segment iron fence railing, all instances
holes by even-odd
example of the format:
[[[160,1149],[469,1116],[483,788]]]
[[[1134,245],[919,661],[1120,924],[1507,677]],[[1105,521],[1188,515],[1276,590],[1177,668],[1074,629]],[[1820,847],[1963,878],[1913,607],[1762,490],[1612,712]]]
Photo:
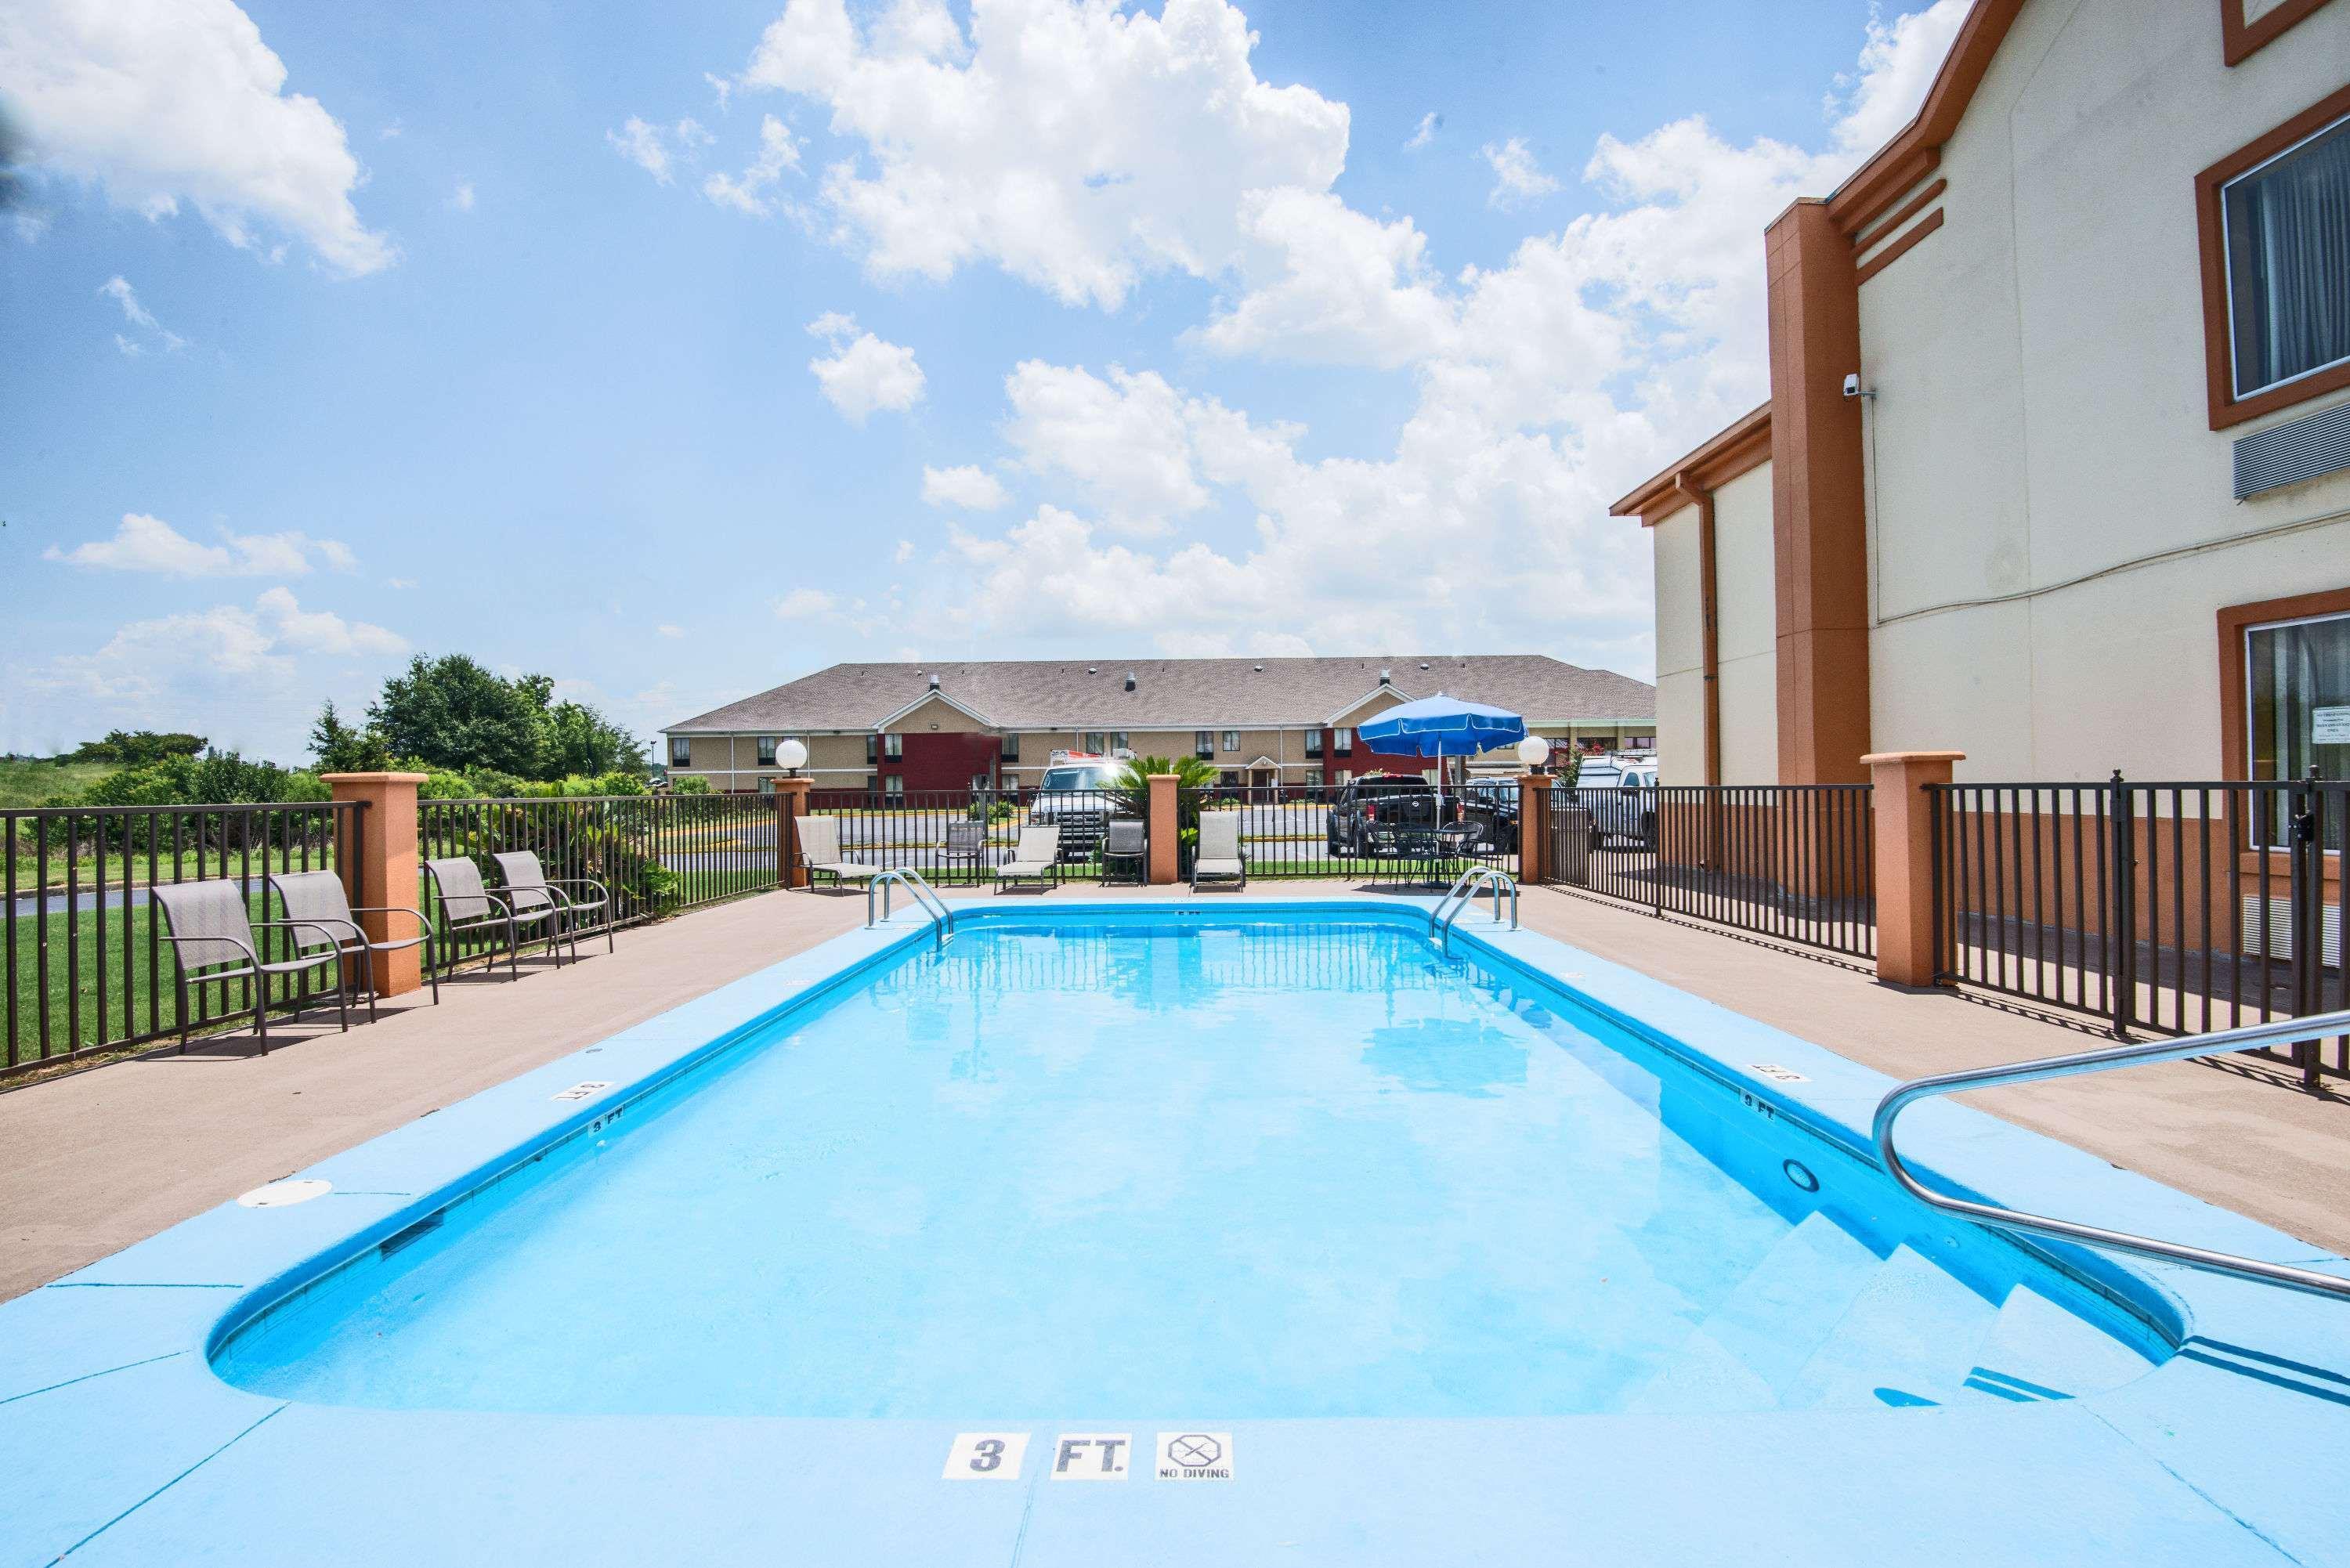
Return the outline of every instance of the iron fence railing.
[[[781,814],[773,795],[683,794],[420,800],[417,808],[420,858],[470,857],[494,889],[501,882],[493,855],[526,850],[536,854],[549,880],[593,879],[608,889],[611,922],[621,927],[776,888]],[[475,959],[504,940],[494,929],[476,928],[433,945],[434,961],[443,971]],[[415,890],[416,906],[439,924],[441,912],[426,904],[428,882]]]
[[[1855,957],[1872,957],[1876,951],[1873,787],[1865,784],[1811,785],[1553,788],[1547,880],[1669,914]]]
[[[2350,1006],[2350,981],[2345,981],[2342,846],[2350,818],[2350,783],[2315,781],[2134,784],[2116,776],[2106,783],[1930,785],[1936,950],[1942,979],[2105,1019],[2116,1035],[2201,1033]],[[2304,1082],[2350,1075],[2350,1038],[2332,1037],[2264,1054],[2298,1068]]]
[[[6,899],[5,1054],[0,1054],[0,1078],[97,1054],[181,1033],[176,964],[148,892],[154,886],[208,879],[236,880],[256,921],[269,918],[268,873],[342,868],[363,806],[356,802],[47,808],[0,811],[0,890]],[[213,981],[187,988],[188,1025],[194,1032],[250,1022],[250,981]],[[313,974],[269,979],[271,1002],[294,1002],[312,994]],[[290,958],[291,932],[262,928],[256,933],[265,961]]]
[[[1143,862],[1128,866],[1106,861],[1103,852],[1112,821],[1141,821],[1146,815],[1139,799],[1116,790],[1036,790],[996,792],[941,791],[889,795],[844,791],[812,791],[808,812],[836,823],[841,857],[849,863],[881,869],[912,869],[935,885],[981,886],[993,881],[998,867],[1014,858],[1024,829],[1050,826],[1057,835],[1053,880],[1093,880],[1143,874]]]
[[[1432,796],[1381,794],[1341,784],[1217,787],[1201,792],[1197,810],[1241,813],[1240,841],[1251,878],[1324,878],[1444,885],[1471,865],[1485,864],[1515,870],[1519,837],[1514,791],[1500,796],[1447,791],[1440,807]],[[1180,870],[1187,876],[1195,833],[1186,832]]]

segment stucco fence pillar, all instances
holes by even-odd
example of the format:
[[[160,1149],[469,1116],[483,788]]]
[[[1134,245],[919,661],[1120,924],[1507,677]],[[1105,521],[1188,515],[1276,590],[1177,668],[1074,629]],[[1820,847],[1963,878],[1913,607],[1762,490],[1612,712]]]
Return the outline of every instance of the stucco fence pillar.
[[[1871,770],[1875,843],[1877,965],[1879,981],[1908,986],[1934,985],[1939,964],[1934,940],[1932,804],[1925,786],[1950,783],[1953,764],[1966,754],[1956,751],[1911,751],[1867,754],[1859,760]]]
[[[776,882],[778,888],[795,888],[808,887],[809,877],[804,858],[799,852],[795,821],[808,815],[813,781],[806,778],[788,777],[777,780],[775,791],[776,809]]]
[[[1180,818],[1178,809],[1178,775],[1150,774],[1148,780],[1147,824],[1148,880],[1150,885],[1173,885],[1179,881],[1180,848]]]
[[[323,774],[335,801],[360,803],[338,858],[338,868],[350,904],[358,906],[412,908],[421,898],[419,877],[418,787],[428,775],[416,773],[369,772]],[[370,953],[369,981],[378,996],[391,996],[415,991],[421,987],[421,946]],[[419,934],[411,917],[383,911],[357,916],[369,943],[405,940]]]
[[[1552,779],[1545,774],[1527,774],[1518,777],[1519,808],[1518,879],[1523,883],[1538,883],[1549,879],[1548,857],[1550,846],[1549,817]]]

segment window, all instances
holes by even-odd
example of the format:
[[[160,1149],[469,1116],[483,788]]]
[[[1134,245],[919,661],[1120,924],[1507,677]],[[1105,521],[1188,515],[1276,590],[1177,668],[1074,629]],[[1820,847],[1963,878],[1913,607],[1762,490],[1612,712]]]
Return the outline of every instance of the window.
[[[686,736],[671,736],[668,742],[669,763],[672,767],[687,767],[691,765],[691,740]]]
[[[891,732],[882,736],[882,753],[885,760],[895,761],[902,760],[904,737],[901,733]]]
[[[2248,777],[2258,781],[2304,778],[2314,763],[2324,779],[2350,779],[2350,614],[2340,614],[2246,628]]]
[[[1107,750],[1107,732],[1087,732],[1083,734],[1081,750],[1094,753],[1100,753]]]
[[[775,781],[772,778],[764,776],[758,779],[758,793],[764,795],[772,795],[775,789]]]
[[[1018,732],[1005,732],[1001,738],[1001,747],[1000,757],[1003,762],[1018,762],[1020,754],[1020,738]]]
[[[1194,742],[1194,749],[1195,756],[1203,759],[1213,757],[1215,747],[1214,742],[1215,739],[1213,732],[1202,730],[1195,732]]]
[[[879,738],[877,734],[868,732],[866,739],[866,764],[869,767],[877,764],[879,758]]]
[[[865,793],[868,805],[877,801],[879,794],[879,781],[878,776],[868,774],[865,780]]]
[[[1128,733],[1125,732],[1117,732],[1110,737],[1112,750],[1128,750],[1129,746]]]
[[[2210,424],[2217,430],[2350,385],[2350,86],[2197,175]]]
[[[776,761],[777,738],[773,736],[760,736],[756,740],[758,765],[764,767],[775,767]]]
[[[904,778],[899,774],[884,775],[882,782],[884,798],[889,801],[901,801],[904,792]]]
[[[1351,770],[1340,769],[1336,772],[1336,784],[1342,788],[1350,784],[1353,781],[1354,775]]]
[[[1222,734],[1222,750],[1228,752],[1237,752],[1240,747],[1240,732],[1236,731],[1223,731]]]
[[[1305,732],[1305,754],[1311,758],[1318,758],[1323,754],[1324,745],[1324,732],[1319,729],[1311,729]]]
[[[1240,787],[1241,776],[1237,770],[1226,769],[1221,771],[1219,777],[1220,786],[1225,789],[1234,789]]]
[[[1352,728],[1340,727],[1332,730],[1332,749],[1336,754],[1343,756],[1351,754],[1354,734]]]
[[[1304,783],[1308,789],[1320,789],[1324,783],[1324,773],[1320,767],[1307,767],[1304,772]]]
[[[2234,395],[2239,398],[2350,359],[2350,119],[2344,119],[2222,187]]]

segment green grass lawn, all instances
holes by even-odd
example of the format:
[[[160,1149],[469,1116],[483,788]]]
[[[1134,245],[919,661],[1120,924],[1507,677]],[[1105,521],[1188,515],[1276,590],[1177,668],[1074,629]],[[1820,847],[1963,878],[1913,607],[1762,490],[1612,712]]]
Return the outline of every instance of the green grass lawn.
[[[65,888],[70,880],[83,891],[98,888],[101,872],[107,888],[196,879],[222,875],[224,861],[220,850],[183,849],[176,858],[167,846],[160,847],[151,863],[144,848],[101,857],[85,855],[68,862],[62,845],[51,845],[46,869],[46,887],[54,889]],[[231,848],[224,860],[229,875],[243,876],[247,866],[256,879],[271,871],[334,869],[333,850],[314,845],[307,850],[255,846],[251,852]],[[36,846],[22,839],[16,846],[15,888],[20,895],[41,884],[43,869]]]
[[[80,792],[118,769],[116,764],[105,763],[71,763],[60,764],[48,761],[0,760],[0,809],[37,807],[56,796],[78,796]]]

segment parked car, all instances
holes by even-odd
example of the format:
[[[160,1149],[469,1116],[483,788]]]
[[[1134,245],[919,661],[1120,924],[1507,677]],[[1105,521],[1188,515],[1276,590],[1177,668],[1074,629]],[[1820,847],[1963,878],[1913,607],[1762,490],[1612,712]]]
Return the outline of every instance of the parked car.
[[[1477,825],[1478,837],[1469,847],[1477,852],[1509,849],[1518,843],[1520,813],[1520,785],[1515,778],[1471,778],[1461,795],[1460,819]]]
[[[1606,847],[1611,841],[1627,841],[1646,850],[1654,848],[1657,765],[1653,758],[1603,756],[1583,760],[1575,789],[1566,794],[1566,804],[1588,809],[1593,816],[1589,845],[1596,850]]]
[[[1431,830],[1440,825],[1435,787],[1421,775],[1367,772],[1348,783],[1328,806],[1326,831],[1328,854],[1333,857],[1368,858],[1390,857],[1406,851],[1399,837],[1403,829]]]
[[[1035,826],[1057,826],[1060,829],[1060,858],[1066,862],[1091,858],[1107,835],[1107,823],[1113,815],[1131,815],[1122,796],[1115,793],[1126,772],[1123,760],[1093,754],[1055,753],[1043,775],[1029,808],[1027,822]]]

